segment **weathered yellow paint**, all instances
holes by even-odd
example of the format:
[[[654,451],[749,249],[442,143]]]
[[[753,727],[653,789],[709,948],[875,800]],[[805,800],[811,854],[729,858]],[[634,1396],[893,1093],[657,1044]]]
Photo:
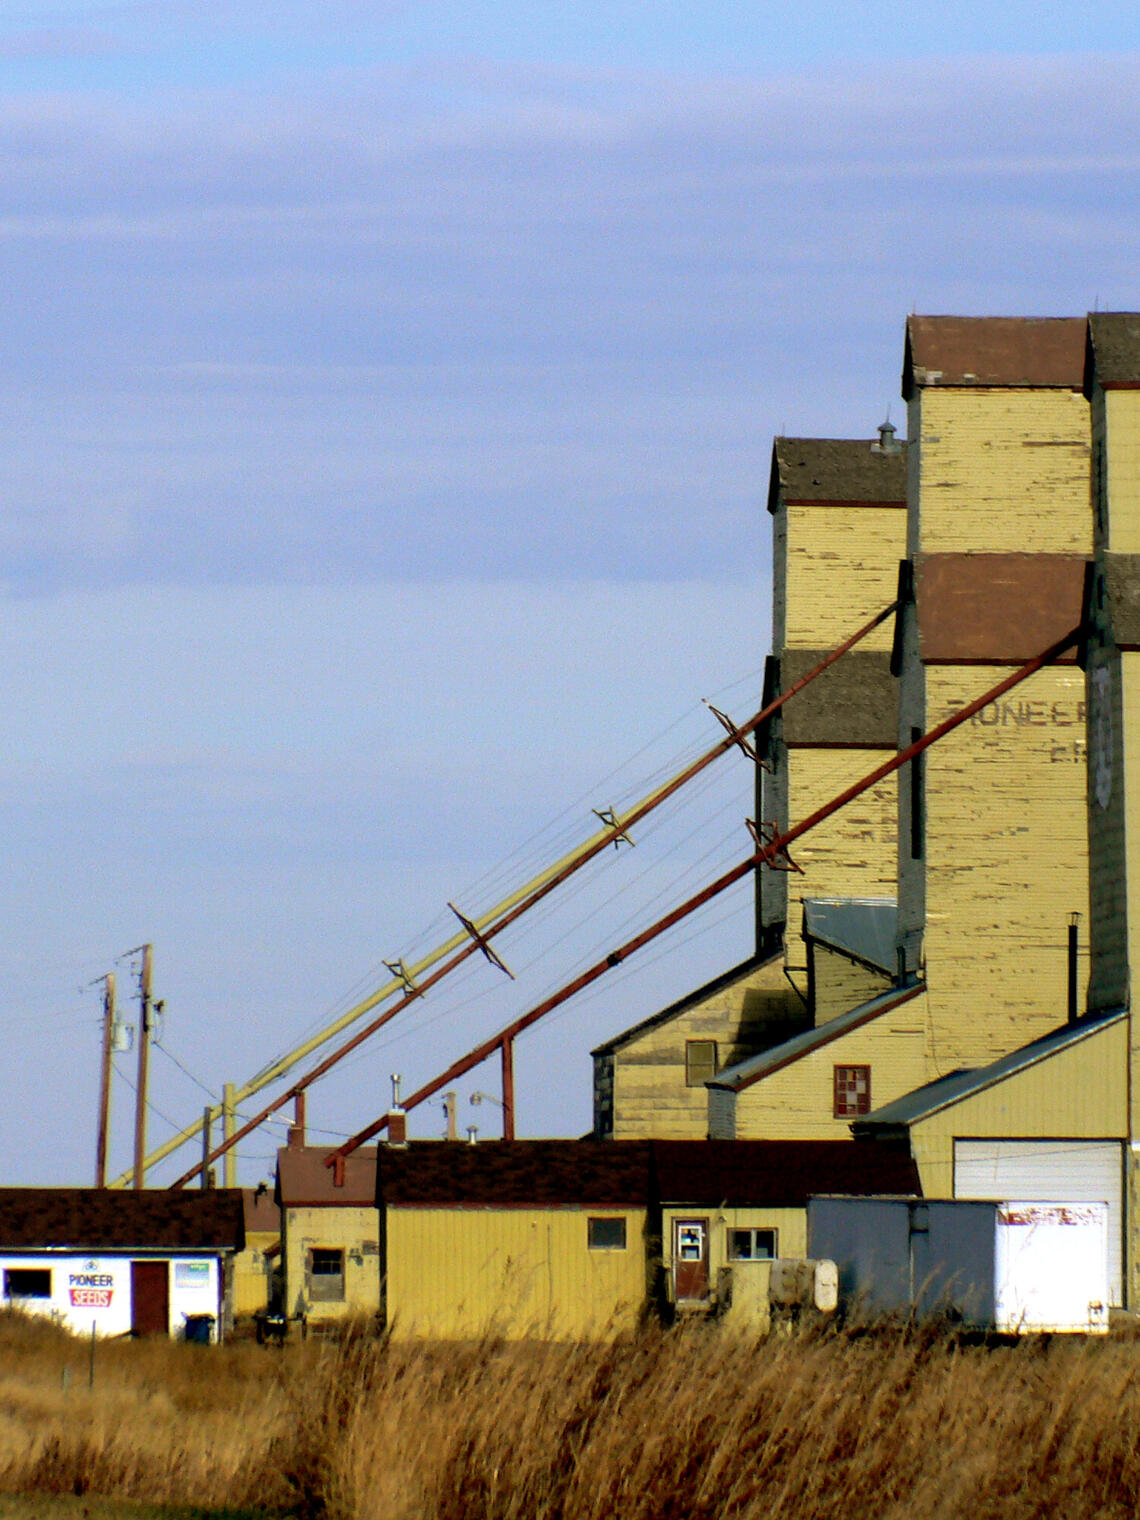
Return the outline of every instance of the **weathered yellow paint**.
[[[851,1120],[834,1116],[834,1067],[838,1065],[866,1065],[871,1067],[871,1106],[877,1108],[910,1092],[925,1080],[925,1036],[924,997],[916,997],[813,1051],[736,1093],[736,1139],[849,1139]]]
[[[786,602],[782,620],[787,648],[832,649],[896,597],[899,561],[906,556],[906,513],[903,507],[842,506],[818,504],[792,504],[786,507]],[[888,621],[870,634],[860,647],[869,650],[890,650],[893,626]]]
[[[474,1339],[488,1333],[512,1338],[571,1339],[606,1338],[633,1331],[646,1308],[650,1279],[648,1227],[645,1209],[528,1209],[388,1207],[386,1218],[386,1316],[394,1338]],[[587,1229],[590,1216],[620,1217],[626,1220],[626,1247],[621,1250],[589,1250]]]
[[[283,1210],[282,1224],[283,1234],[282,1245],[285,1261],[285,1308],[290,1318],[307,1318],[310,1323],[335,1320],[359,1314],[377,1314],[380,1308],[379,1210],[370,1206],[299,1206]],[[310,1248],[343,1249],[345,1266],[344,1300],[340,1302],[312,1302],[307,1281],[307,1253]]]
[[[1092,516],[1090,508],[1090,423],[1088,406],[1081,394],[1066,390],[933,387],[918,391],[911,405],[908,465],[918,479],[918,521],[911,524],[911,546],[927,553],[950,552],[1089,553],[1092,547]]]
[[[807,1240],[807,1208],[726,1207],[713,1209],[695,1207],[669,1207],[662,1210],[662,1262],[667,1273],[671,1273],[674,1265],[672,1253],[675,1221],[706,1217],[709,1221],[709,1255],[710,1287],[715,1289],[720,1270],[730,1265],[729,1250],[729,1231],[738,1228],[773,1229],[777,1234],[777,1255],[786,1258],[802,1258],[806,1256]]]
[[[685,1046],[689,1039],[714,1039],[718,1046],[718,1070],[727,1068],[774,1041],[778,1032],[801,1026],[807,1021],[803,1003],[784,978],[782,962],[773,961],[753,970],[696,1005],[634,1037],[613,1051],[614,1113],[614,1139],[665,1138],[704,1139],[707,1135],[707,1095],[704,1086],[686,1087]]]
[[[1121,751],[1119,744],[1112,745],[1113,758],[1109,761],[1108,782],[1114,794],[1122,787],[1125,837],[1125,880],[1122,894],[1127,930],[1128,961],[1133,987],[1140,964],[1140,654],[1130,651],[1121,653],[1119,665],[1120,697],[1119,711],[1123,724],[1123,775],[1114,775]],[[1129,1135],[1140,1136],[1140,1029],[1134,1015],[1130,1020],[1131,1109]],[[1090,804],[1096,822],[1095,775],[1094,794]],[[1140,1233],[1140,1217],[1138,1213],[1137,1229]]]
[[[1067,1015],[1067,935],[1071,912],[1082,915],[1081,950],[1087,949],[1088,893],[1084,675],[1069,665],[1044,669],[1001,703],[992,704],[926,753],[925,922],[929,1078],[966,1066],[983,1066],[1064,1022]],[[934,665],[926,668],[927,723],[930,727],[993,684],[995,673],[991,668]]]
[[[1104,441],[1108,510],[1107,548],[1114,553],[1140,553],[1140,391],[1117,389],[1104,392],[1105,436]]]
[[[233,1311],[236,1317],[248,1317],[268,1309],[272,1275],[278,1257],[265,1255],[266,1251],[280,1243],[277,1232],[246,1232],[245,1248],[234,1256],[232,1272]]]
[[[883,972],[874,970],[844,954],[817,943],[813,949],[814,973],[814,1022],[818,1026],[874,998],[887,989],[892,979]]]
[[[805,947],[801,938],[802,902],[805,897],[894,897],[896,884],[897,778],[891,775],[805,835],[791,847],[792,857],[803,873],[788,875],[788,964],[800,973],[806,970]],[[868,773],[885,758],[882,750],[797,748],[787,751],[789,822],[794,826]]]
[[[1090,1034],[1086,1039],[910,1125],[912,1154],[919,1169],[924,1197],[953,1198],[953,1150],[955,1138],[1035,1138],[1096,1139],[1124,1137],[1127,1133],[1127,1021],[1119,1019]]]

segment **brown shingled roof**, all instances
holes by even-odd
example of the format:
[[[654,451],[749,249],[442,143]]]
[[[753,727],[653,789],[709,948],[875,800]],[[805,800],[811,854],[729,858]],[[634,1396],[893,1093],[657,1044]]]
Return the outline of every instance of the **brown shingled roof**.
[[[375,1203],[377,1147],[361,1146],[345,1159],[343,1186],[335,1186],[334,1169],[324,1164],[335,1148],[299,1146],[282,1148],[278,1150],[276,1201],[282,1208],[319,1204],[350,1206],[371,1205]]]
[[[906,506],[906,446],[900,443],[897,453],[882,453],[867,440],[809,439],[778,437],[774,440],[767,510],[775,512],[781,494],[785,502],[852,504]]]
[[[919,1177],[906,1145],[858,1144],[851,1141],[661,1141],[530,1140],[485,1142],[474,1146],[442,1142],[414,1142],[404,1149],[382,1147],[377,1178],[380,1206],[459,1207],[647,1207],[653,1204],[764,1206],[803,1206],[813,1193],[919,1195]]]
[[[929,385],[1063,388],[1080,390],[1083,384],[1086,322],[1084,318],[914,316],[907,320],[902,392],[908,401],[916,389]]]
[[[13,1187],[0,1189],[0,1249],[75,1248],[80,1250],[149,1249],[179,1250],[240,1249],[244,1246],[243,1201],[240,1189],[193,1191]]]
[[[647,1207],[649,1196],[649,1147],[646,1141],[543,1140],[485,1141],[476,1145],[442,1142],[413,1142],[405,1149],[383,1147],[377,1173],[377,1200],[385,1205],[533,1207]]]
[[[822,1194],[858,1196],[887,1195],[921,1196],[920,1179],[907,1145],[854,1143],[850,1140],[798,1140],[672,1141],[652,1141],[657,1170],[659,1198],[663,1204],[714,1206],[803,1207],[810,1196]]]
[[[1084,378],[1084,394],[1091,398],[1094,380],[1107,389],[1140,385],[1140,313],[1122,312],[1118,313],[1094,313],[1089,315]]]

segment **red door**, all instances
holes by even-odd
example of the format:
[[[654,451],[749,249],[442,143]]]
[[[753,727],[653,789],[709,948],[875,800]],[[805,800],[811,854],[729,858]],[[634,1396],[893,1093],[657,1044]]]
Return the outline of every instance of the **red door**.
[[[709,1280],[708,1222],[707,1218],[675,1220],[673,1247],[675,1295],[677,1301],[703,1300],[708,1296]]]
[[[131,1334],[136,1335],[169,1335],[169,1267],[166,1261],[141,1260],[131,1262],[131,1309],[132,1317]]]

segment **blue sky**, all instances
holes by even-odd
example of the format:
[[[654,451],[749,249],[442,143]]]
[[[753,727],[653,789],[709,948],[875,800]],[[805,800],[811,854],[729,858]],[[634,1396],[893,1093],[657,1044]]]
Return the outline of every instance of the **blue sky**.
[[[0,1005],[13,1070],[0,1127],[5,1181],[86,1181],[91,1167],[98,997],[78,988],[148,937],[170,1014],[153,1096],[159,1112],[184,1122],[224,1078],[241,1079],[442,924],[449,896],[479,910],[510,880],[711,736],[700,696],[752,707],[769,638],[766,479],[774,432],[867,436],[898,399],[903,321],[908,310],[1051,314],[1137,305],[1140,25],[1132,7],[968,6],[648,6],[290,4],[0,4],[0,286],[3,290],[5,467],[0,477],[0,640],[9,740],[0,759],[6,994]],[[751,778],[729,764],[723,777],[511,948],[532,968],[516,990],[472,976],[397,1041],[360,1058],[313,1102],[314,1121],[333,1133],[355,1128],[384,1104],[392,1062],[424,1077],[613,939],[618,924],[738,856]],[[530,1037],[519,1053],[524,1133],[578,1133],[589,1123],[589,1047],[747,952],[751,907],[741,891],[681,945]],[[117,1091],[117,1157],[126,1157],[127,1085]],[[243,1173],[265,1171],[269,1142],[250,1149]]]

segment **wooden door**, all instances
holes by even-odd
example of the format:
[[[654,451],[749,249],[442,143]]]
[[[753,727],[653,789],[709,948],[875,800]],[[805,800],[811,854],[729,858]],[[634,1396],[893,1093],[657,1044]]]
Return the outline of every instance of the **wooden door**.
[[[131,1334],[136,1335],[169,1335],[169,1266],[165,1260],[137,1260],[131,1262]]]
[[[673,1250],[675,1295],[677,1302],[707,1298],[709,1285],[709,1236],[707,1218],[680,1219],[674,1220]]]

